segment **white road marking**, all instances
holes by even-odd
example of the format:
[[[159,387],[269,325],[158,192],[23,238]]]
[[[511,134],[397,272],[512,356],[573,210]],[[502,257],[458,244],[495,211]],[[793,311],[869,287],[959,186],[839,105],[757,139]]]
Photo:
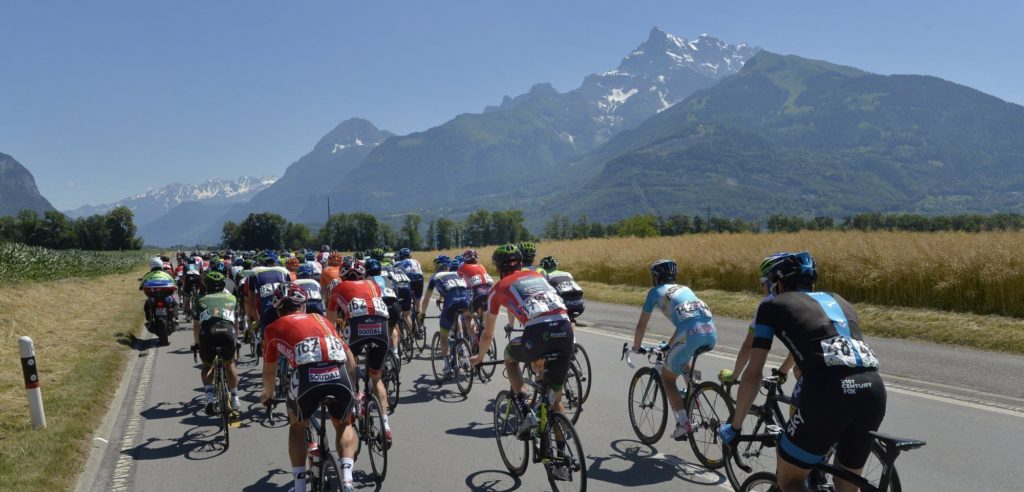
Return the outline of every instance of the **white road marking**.
[[[110,442],[106,439],[99,437],[94,437],[93,441],[94,440],[96,440],[101,441],[106,444]]]
[[[121,452],[116,463],[110,485],[110,491],[127,491],[131,489],[131,476],[134,466],[134,458],[130,452],[141,434],[142,428],[142,412],[146,397],[147,389],[150,382],[152,369],[155,359],[156,348],[151,348],[146,351],[140,377],[131,406],[128,411],[125,429],[121,442]]]
[[[1002,405],[973,398],[965,397],[943,392],[916,388],[896,383],[886,382],[886,389],[894,393],[950,404],[967,408],[983,410],[1018,418],[1024,418],[1024,410],[1019,408],[1006,405]],[[634,337],[619,333],[610,332],[594,328],[584,328],[577,326],[576,330],[631,342]],[[713,352],[709,352],[703,355],[729,361],[734,361],[736,357]],[[783,358],[769,355],[769,359],[780,363]],[[644,342],[655,344],[660,342],[646,337]],[[908,378],[899,378],[905,381],[915,381]]]

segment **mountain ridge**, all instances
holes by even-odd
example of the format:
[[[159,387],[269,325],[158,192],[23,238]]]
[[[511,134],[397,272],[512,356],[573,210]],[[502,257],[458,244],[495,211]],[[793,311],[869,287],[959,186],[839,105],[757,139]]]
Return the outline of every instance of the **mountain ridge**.
[[[32,173],[12,156],[4,153],[0,153],[0,216],[13,215],[25,209],[42,213],[55,209],[52,205],[39,191]]]

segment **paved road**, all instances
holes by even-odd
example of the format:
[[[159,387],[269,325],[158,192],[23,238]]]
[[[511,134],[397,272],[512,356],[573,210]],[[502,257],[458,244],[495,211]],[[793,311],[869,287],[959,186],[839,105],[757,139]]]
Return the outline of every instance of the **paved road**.
[[[132,375],[122,388],[125,397],[96,436],[111,443],[95,442],[98,468],[94,482],[80,484],[80,490],[289,490],[290,479],[284,423],[268,424],[258,403],[258,371],[243,347],[242,428],[232,430],[231,448],[225,452],[216,434],[215,422],[201,412],[201,385],[188,348],[192,335],[182,331],[172,336],[170,347],[156,349],[143,341]],[[872,344],[882,360],[889,385],[889,405],[883,431],[925,439],[930,444],[900,457],[899,466],[905,490],[1019,490],[1024,478],[1017,449],[1024,434],[1024,410],[1018,399],[985,402],[986,392],[1020,396],[1023,358],[901,342],[873,340]],[[427,359],[418,359],[403,368],[401,402],[391,420],[395,435],[388,476],[381,490],[547,490],[543,469],[534,464],[520,480],[506,474],[493,438],[489,403],[505,382],[499,378],[486,385],[476,384],[467,399],[459,396],[453,384],[435,387]],[[591,302],[584,317],[588,325],[578,330],[578,339],[590,352],[595,374],[594,389],[578,425],[586,455],[591,490],[613,490],[623,486],[657,490],[707,491],[729,486],[723,477],[698,466],[687,444],[666,438],[652,447],[638,443],[629,426],[625,397],[632,371],[618,360],[625,333],[631,331],[638,309]],[[699,368],[708,376],[732,364],[730,350],[734,352],[744,331],[745,321],[720,319],[720,350],[701,358]],[[356,464],[356,479],[364,489],[375,489],[367,477],[369,465],[364,458]],[[651,338],[667,333],[668,323],[655,317]]]

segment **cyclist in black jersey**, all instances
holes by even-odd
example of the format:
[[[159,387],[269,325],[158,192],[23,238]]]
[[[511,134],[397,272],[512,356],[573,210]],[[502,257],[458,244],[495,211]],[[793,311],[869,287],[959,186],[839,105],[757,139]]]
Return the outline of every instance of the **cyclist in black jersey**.
[[[794,356],[802,375],[800,400],[781,441],[777,474],[782,491],[802,491],[809,471],[835,445],[835,464],[859,475],[869,455],[872,439],[868,432],[877,430],[883,419],[886,407],[886,391],[878,372],[878,358],[863,340],[856,312],[846,300],[836,294],[812,290],[818,274],[810,253],[803,252],[782,255],[769,267],[769,278],[776,296],[759,307],[755,322],[755,331],[748,363],[742,375],[733,422],[722,426],[719,433],[726,444],[731,443],[739,431],[760,386],[762,372],[773,338],[777,336]],[[857,490],[852,484],[836,478],[836,490],[840,492]]]

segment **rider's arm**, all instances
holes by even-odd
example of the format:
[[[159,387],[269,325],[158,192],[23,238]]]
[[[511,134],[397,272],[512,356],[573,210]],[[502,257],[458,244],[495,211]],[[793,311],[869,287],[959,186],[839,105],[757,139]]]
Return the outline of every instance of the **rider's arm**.
[[[762,378],[762,372],[768,353],[768,349],[758,348],[752,348],[746,368],[740,378],[740,385],[737,394],[736,404],[734,416],[732,423],[733,429],[741,429],[743,421],[749,410],[758,392]]]
[[[272,392],[275,385],[275,381],[278,363],[278,358],[264,360],[262,375],[263,393],[261,400],[264,403],[271,399]]]
[[[357,370],[357,360],[347,343],[343,345],[346,355],[346,367],[349,373],[350,380],[355,386],[355,382],[358,381]]]
[[[424,294],[421,300],[421,304],[419,307],[419,312],[421,316],[426,314],[429,303],[433,293],[433,288],[431,285]]]
[[[753,332],[749,330],[741,346],[736,358],[733,371],[734,378],[740,375],[748,362],[753,338]]]
[[[635,328],[633,348],[635,350],[639,349],[641,346],[651,314],[650,312],[642,311]]]
[[[795,358],[791,352],[784,361],[779,367],[778,372],[782,375],[786,375],[794,368],[795,364]],[[799,368],[796,368],[794,374],[799,378]]]

